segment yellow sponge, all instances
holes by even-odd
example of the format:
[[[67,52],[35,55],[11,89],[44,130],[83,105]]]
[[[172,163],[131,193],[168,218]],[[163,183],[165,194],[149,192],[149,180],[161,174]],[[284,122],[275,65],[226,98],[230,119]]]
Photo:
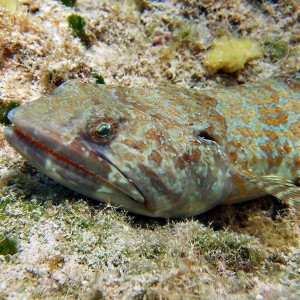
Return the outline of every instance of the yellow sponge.
[[[231,73],[242,69],[247,61],[260,58],[263,54],[263,50],[261,46],[255,41],[248,38],[237,38],[224,36],[220,38],[213,44],[212,49],[207,52],[204,62],[204,65],[213,73],[221,69],[225,72]]]

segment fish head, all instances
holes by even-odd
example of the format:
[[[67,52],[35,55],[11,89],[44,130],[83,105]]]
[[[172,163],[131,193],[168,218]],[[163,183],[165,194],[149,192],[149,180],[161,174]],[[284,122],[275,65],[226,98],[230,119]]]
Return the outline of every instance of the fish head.
[[[204,212],[221,202],[230,191],[230,175],[226,161],[215,142],[200,137],[195,134],[195,123],[191,127],[186,120],[165,111],[162,103],[156,98],[166,96],[163,91],[147,89],[130,89],[87,84],[75,80],[66,82],[50,94],[15,109],[8,115],[14,126],[6,129],[5,134],[8,141],[14,147],[31,163],[48,176],[68,187],[91,198],[117,206],[138,214],[159,217],[178,217],[195,215]]]

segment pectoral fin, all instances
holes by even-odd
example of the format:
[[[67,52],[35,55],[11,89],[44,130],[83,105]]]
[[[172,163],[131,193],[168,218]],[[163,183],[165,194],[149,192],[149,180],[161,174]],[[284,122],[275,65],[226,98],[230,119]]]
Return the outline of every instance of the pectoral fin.
[[[286,203],[299,209],[300,207],[300,188],[292,182],[281,177],[276,175],[260,175],[258,176],[253,174],[249,171],[239,168],[234,168],[233,171],[235,174],[248,181],[254,184],[266,192],[272,195],[278,199]]]

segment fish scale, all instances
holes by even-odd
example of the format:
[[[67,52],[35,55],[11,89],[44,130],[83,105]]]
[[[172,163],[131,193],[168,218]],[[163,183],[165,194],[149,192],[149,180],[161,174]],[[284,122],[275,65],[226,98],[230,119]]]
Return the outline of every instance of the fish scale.
[[[250,200],[269,193],[290,204],[299,205],[300,189],[294,184],[300,182],[300,72],[293,76],[284,76],[234,87],[201,91],[167,88],[145,89],[115,87],[83,83],[77,80],[68,81],[51,93],[11,111],[9,117],[14,125],[5,131],[6,138],[26,159],[50,177],[64,185],[89,197],[118,206],[139,214],[160,217],[174,217],[191,216],[204,212],[218,204],[225,204]]]

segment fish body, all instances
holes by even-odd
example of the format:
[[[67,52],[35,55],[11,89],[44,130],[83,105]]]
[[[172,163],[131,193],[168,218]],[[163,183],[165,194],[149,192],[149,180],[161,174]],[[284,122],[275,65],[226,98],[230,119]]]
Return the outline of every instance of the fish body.
[[[298,72],[295,76],[285,76],[235,87],[197,91],[174,88],[141,89],[116,87],[83,83],[74,79],[64,83],[52,93],[15,109],[8,115],[13,124],[5,133],[7,140],[30,162],[47,175],[62,184],[91,198],[118,206],[139,214],[160,217],[177,217],[197,215],[217,205],[245,201],[270,193],[283,200],[298,202],[300,197],[299,188],[292,183],[298,183],[300,176],[300,76]]]

